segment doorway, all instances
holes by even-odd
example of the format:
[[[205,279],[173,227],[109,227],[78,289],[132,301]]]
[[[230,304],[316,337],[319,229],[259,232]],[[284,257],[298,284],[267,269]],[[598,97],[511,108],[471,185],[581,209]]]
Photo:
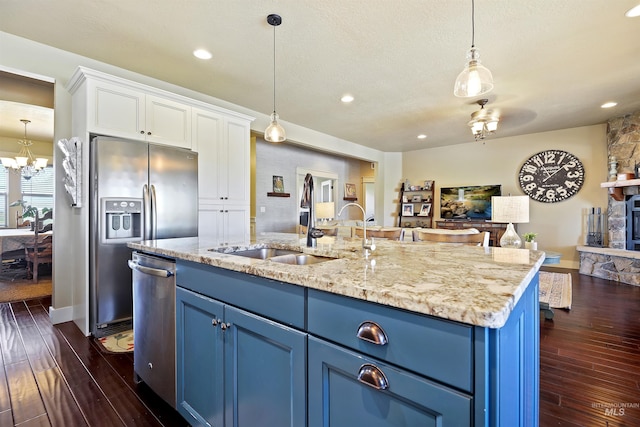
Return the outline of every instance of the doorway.
[[[40,265],[39,271],[41,276],[35,284],[28,275],[26,247],[33,246],[35,233],[28,228],[18,228],[24,224],[22,216],[27,206],[38,210],[41,215],[54,206],[53,150],[54,128],[54,79],[6,68],[0,66],[0,113],[3,119],[0,123],[0,157],[14,159],[26,144],[35,158],[46,158],[48,166],[34,175],[0,165],[0,281],[0,302],[23,300],[52,295],[51,265]]]

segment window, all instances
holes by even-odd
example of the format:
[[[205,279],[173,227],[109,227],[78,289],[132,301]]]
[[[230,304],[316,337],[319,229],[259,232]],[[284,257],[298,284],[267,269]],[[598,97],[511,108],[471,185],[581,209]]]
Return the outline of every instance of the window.
[[[54,179],[52,166],[48,166],[39,173],[29,179],[21,178],[21,186],[22,200],[28,204],[41,210],[46,207],[46,208],[53,209],[54,199],[53,200]]]
[[[9,171],[3,166],[0,166],[0,227],[8,227],[8,195],[9,191],[8,184],[8,175]]]

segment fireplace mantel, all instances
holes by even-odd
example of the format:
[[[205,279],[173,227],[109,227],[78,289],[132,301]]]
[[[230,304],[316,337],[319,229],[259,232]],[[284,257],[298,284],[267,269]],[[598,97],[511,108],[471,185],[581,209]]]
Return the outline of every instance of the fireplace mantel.
[[[601,188],[609,188],[609,193],[613,199],[619,201],[623,201],[625,197],[622,189],[623,187],[640,186],[640,179],[632,179],[628,180],[618,180],[614,181],[606,182],[600,184]]]

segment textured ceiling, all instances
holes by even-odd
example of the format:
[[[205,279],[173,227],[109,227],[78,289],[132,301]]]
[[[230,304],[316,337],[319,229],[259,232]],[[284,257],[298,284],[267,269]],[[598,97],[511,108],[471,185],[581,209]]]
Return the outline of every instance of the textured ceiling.
[[[290,122],[384,151],[404,151],[473,141],[467,122],[477,109],[476,100],[453,97],[453,82],[464,65],[466,53],[471,44],[471,0],[276,0],[268,1],[242,0],[109,0],[3,1],[0,12],[0,30],[189,88],[269,115],[272,110],[273,29],[266,22],[267,14],[279,13],[284,23],[276,29],[277,53],[277,111],[285,123]],[[476,45],[480,50],[482,62],[493,72],[495,88],[488,96],[488,108],[500,109],[501,123],[495,138],[605,122],[610,117],[640,110],[640,18],[626,18],[623,13],[640,1],[636,0],[476,0]],[[207,48],[214,56],[210,61],[199,61],[190,54],[195,48]],[[347,91],[356,97],[353,103],[345,106],[338,100]],[[619,106],[605,111],[598,106],[608,100],[617,100]],[[420,132],[429,135],[424,141],[416,138]]]

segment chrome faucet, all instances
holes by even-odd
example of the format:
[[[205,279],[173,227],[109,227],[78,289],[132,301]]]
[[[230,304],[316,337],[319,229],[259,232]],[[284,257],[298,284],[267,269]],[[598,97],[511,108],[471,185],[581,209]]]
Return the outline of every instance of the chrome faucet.
[[[316,239],[321,237],[325,234],[320,230],[315,228],[315,218],[313,206],[314,202],[314,197],[313,178],[311,174],[307,173],[305,177],[300,207],[303,208],[308,208],[307,237],[306,247],[316,247]]]
[[[356,206],[362,211],[363,215],[363,241],[362,245],[363,249],[368,250],[374,251],[376,247],[373,238],[369,241],[366,234],[366,213],[363,207],[356,203],[351,202],[344,205],[339,211],[337,216],[339,217],[345,208],[349,206]]]

